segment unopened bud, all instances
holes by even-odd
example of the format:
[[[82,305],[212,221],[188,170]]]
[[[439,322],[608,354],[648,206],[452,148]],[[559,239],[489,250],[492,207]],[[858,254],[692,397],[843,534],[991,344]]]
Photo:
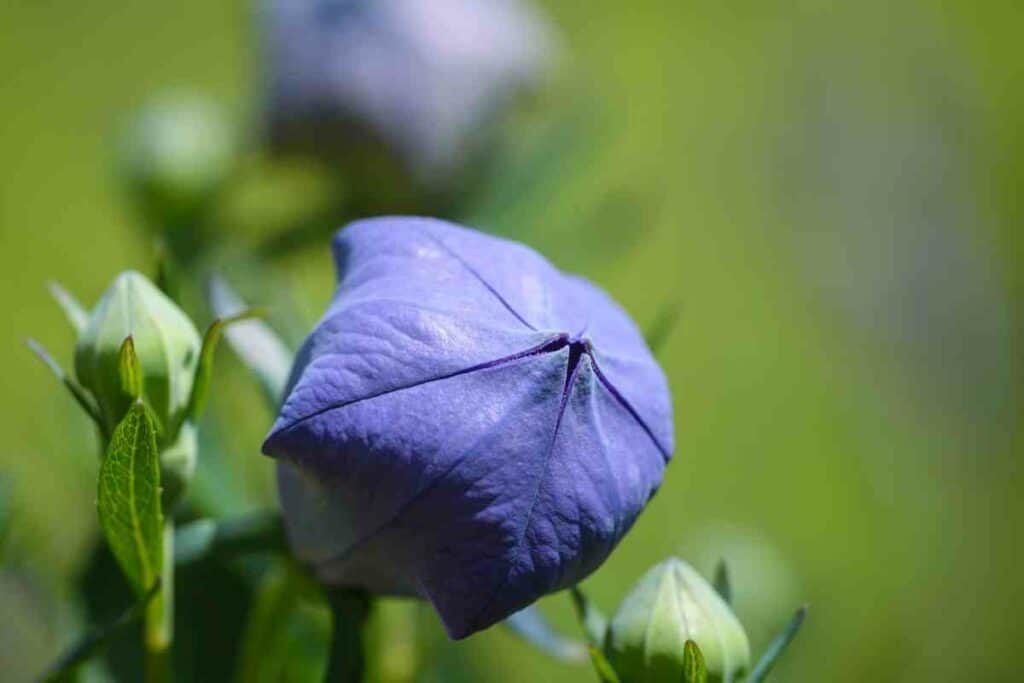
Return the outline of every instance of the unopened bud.
[[[121,151],[121,168],[126,181],[146,219],[162,231],[194,230],[202,212],[224,186],[234,161],[234,140],[230,127],[219,111],[213,104],[195,96],[169,95],[154,101],[142,109],[129,126]]]
[[[694,641],[702,653],[707,668],[709,681],[723,683],[737,680],[750,666],[750,645],[741,624],[725,602],[699,573],[682,560],[672,558],[648,570],[625,598],[610,624],[605,647],[607,656],[623,683],[649,683],[684,680],[685,645],[688,640]]]
[[[109,434],[126,413],[132,401],[131,393],[126,391],[121,373],[121,350],[126,338],[131,337],[142,375],[142,397],[158,421],[164,439],[171,441],[179,436],[173,432],[181,423],[190,398],[201,345],[200,335],[191,321],[174,303],[140,273],[127,271],[118,276],[102,296],[81,333],[75,348],[75,371],[79,382],[93,394]]]

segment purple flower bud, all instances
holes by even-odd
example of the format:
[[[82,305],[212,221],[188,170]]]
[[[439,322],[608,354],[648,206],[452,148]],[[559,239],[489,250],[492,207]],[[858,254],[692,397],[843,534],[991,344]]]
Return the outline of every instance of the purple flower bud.
[[[287,397],[263,449],[279,459],[279,489],[293,549],[327,583],[362,586],[378,592],[424,596],[435,606],[453,639],[490,626],[548,593],[576,584],[603,562],[657,489],[673,448],[670,396],[663,374],[631,320],[605,293],[579,277],[563,274],[529,248],[434,219],[397,217],[360,221],[339,232],[333,244],[340,281],[332,304],[298,355]]]
[[[269,127],[277,148],[325,151],[339,146],[339,138],[347,138],[349,149],[362,131],[380,140],[424,179],[446,174],[465,160],[475,136],[510,94],[537,79],[553,42],[548,25],[519,0],[269,0],[265,20]]]

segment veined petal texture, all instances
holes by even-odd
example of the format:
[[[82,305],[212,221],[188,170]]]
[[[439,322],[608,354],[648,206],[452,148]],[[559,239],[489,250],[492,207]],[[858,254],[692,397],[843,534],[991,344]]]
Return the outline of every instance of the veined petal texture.
[[[434,219],[396,217],[358,221],[339,232],[333,243],[340,281],[332,304],[299,353],[282,410],[263,448],[279,460],[279,488],[294,551],[327,582],[424,597],[435,606],[452,637],[461,638],[501,620],[545,594],[573,585],[598,567],[625,534],[660,483],[673,448],[670,397],[663,374],[630,319],[606,294],[580,278],[563,274],[527,247]]]

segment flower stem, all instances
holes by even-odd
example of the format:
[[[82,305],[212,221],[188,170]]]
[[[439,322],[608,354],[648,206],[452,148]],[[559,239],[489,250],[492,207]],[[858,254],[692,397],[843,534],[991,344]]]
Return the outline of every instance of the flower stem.
[[[371,610],[372,602],[370,596],[363,591],[342,589],[329,592],[328,597],[334,617],[334,630],[327,675],[325,680],[341,683],[363,683],[366,672],[366,653],[365,626]]]
[[[163,563],[159,592],[149,604],[146,611],[144,640],[146,652],[145,663],[145,683],[169,683],[172,679],[172,660],[171,656],[173,640],[174,614],[174,522],[170,519],[166,519],[163,532]]]

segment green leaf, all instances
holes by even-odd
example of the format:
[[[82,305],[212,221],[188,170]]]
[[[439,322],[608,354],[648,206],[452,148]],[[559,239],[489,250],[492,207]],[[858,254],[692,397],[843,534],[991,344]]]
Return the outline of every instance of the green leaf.
[[[55,281],[51,281],[48,285],[50,293],[62,310],[69,323],[77,334],[81,333],[88,323],[89,317],[88,311],[80,304],[76,298]]]
[[[331,609],[321,589],[290,563],[277,562],[265,574],[250,611],[244,633],[240,655],[235,673],[235,680],[241,683],[267,683],[280,681],[317,682],[325,680],[333,628]]]
[[[620,683],[620,678],[601,650],[593,646],[588,646],[588,651],[593,665],[598,675],[599,680],[603,683]]]
[[[573,602],[578,619],[583,628],[588,645],[597,648],[603,647],[608,623],[607,619],[601,611],[592,604],[577,585],[570,589]]]
[[[731,604],[732,600],[732,590],[730,576],[725,560],[721,559],[716,567],[713,581],[713,585],[716,591],[719,595],[727,604]]]
[[[708,675],[704,658],[702,653],[694,640],[687,640],[684,647],[683,668],[683,683],[706,683]]]
[[[295,355],[270,326],[259,320],[247,320],[226,330],[225,335],[230,346],[242,361],[257,377],[262,387],[270,410],[276,411],[282,399],[293,361]],[[235,291],[221,278],[215,276],[208,282],[208,298],[216,316],[228,317],[246,308],[245,304]]]
[[[186,417],[195,420],[201,413],[204,407],[212,376],[212,371],[215,351],[224,328],[236,322],[262,316],[263,312],[258,309],[247,309],[230,316],[216,319],[209,327],[204,336],[192,391],[189,402],[188,408],[185,412]]]
[[[765,680],[773,666],[795,637],[801,626],[806,616],[808,605],[803,605],[797,611],[782,632],[777,635],[772,641],[753,669],[747,680],[747,683],[759,683]]]
[[[79,665],[96,654],[116,636],[141,619],[147,606],[158,592],[161,585],[157,582],[134,604],[125,610],[113,620],[106,624],[92,630],[62,654],[58,660],[39,678],[43,681],[52,682],[66,679],[75,669]]]
[[[106,428],[98,409],[89,393],[65,372],[50,354],[39,343],[32,339],[28,339],[27,344],[30,349],[51,371],[68,390],[79,405],[94,422],[102,434],[106,437]]]
[[[507,618],[503,623],[511,631],[521,638],[540,650],[553,657],[565,661],[584,661],[586,657],[586,652],[584,644],[574,639],[564,637],[555,630],[535,605],[531,605]]]
[[[161,508],[160,470],[154,421],[141,401],[136,401],[114,430],[99,473],[98,508],[101,525],[113,553],[131,584],[141,594],[159,578],[163,559],[163,516]]]
[[[143,391],[144,378],[141,364],[135,350],[133,338],[129,335],[123,341],[119,351],[119,372],[121,387],[125,394],[136,400],[141,398]]]

